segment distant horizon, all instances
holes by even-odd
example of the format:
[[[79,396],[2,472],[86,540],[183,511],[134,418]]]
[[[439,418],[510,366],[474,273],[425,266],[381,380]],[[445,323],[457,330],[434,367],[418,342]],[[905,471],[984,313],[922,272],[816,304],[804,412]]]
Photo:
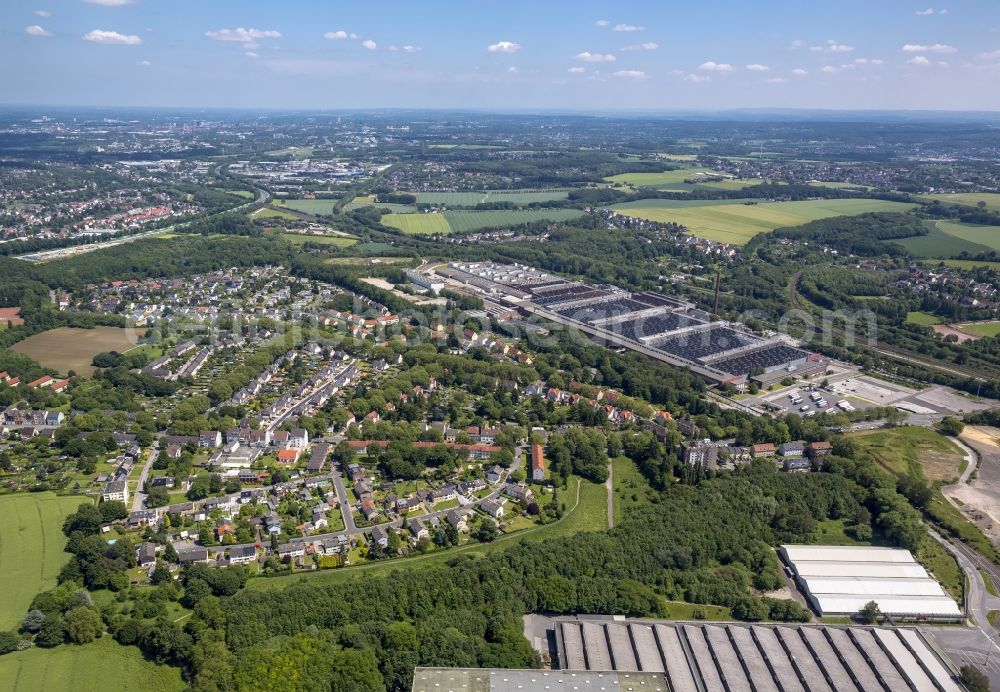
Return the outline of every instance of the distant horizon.
[[[834,3],[747,2],[684,3],[590,0],[531,2],[524,0],[436,0],[433,4],[399,0],[381,0],[377,7],[302,0],[291,5],[260,0],[49,0],[0,5],[0,62],[17,67],[5,75],[4,98],[14,103],[121,104],[253,109],[278,104],[288,109],[431,108],[597,111],[681,112],[768,108],[851,110],[994,112],[1000,108],[1000,42],[1000,4],[993,0],[956,0],[931,5],[923,0],[840,0]]]

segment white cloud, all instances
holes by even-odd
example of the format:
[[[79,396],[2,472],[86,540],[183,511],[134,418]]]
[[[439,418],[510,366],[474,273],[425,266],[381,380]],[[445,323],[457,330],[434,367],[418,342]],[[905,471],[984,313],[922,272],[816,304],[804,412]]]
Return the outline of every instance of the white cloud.
[[[341,30],[337,30],[339,31],[327,32],[324,34],[324,38],[328,40],[344,40],[348,39],[348,32]]]
[[[238,42],[243,44],[246,49],[255,49],[258,45],[257,40],[266,39],[281,38],[282,34],[278,31],[274,30],[261,30],[252,28],[248,29],[241,27],[234,29],[222,29],[215,31],[209,31],[205,33],[205,36],[213,40],[225,42]]]
[[[645,42],[640,44],[635,44],[624,47],[621,50],[626,52],[631,51],[650,51],[655,50],[659,48],[658,44],[654,42]]]
[[[118,7],[133,4],[138,0],[84,0],[85,3],[110,7]]]
[[[725,63],[717,63],[713,61],[708,61],[699,65],[699,69],[704,71],[719,72],[731,72],[733,69],[732,65]]]
[[[574,56],[574,59],[585,62],[612,62],[616,61],[616,56],[612,54],[608,54],[590,53],[589,51],[585,51]]]
[[[115,31],[95,29],[89,32],[83,36],[83,40],[103,44],[140,45],[142,42],[140,37],[135,35],[126,35]]]
[[[258,53],[251,51],[245,51],[244,55],[249,58],[257,58],[259,57]]]
[[[905,62],[909,64],[920,66],[924,66],[929,65],[930,62],[927,57],[920,55],[913,57]]]
[[[521,49],[521,45],[517,43],[508,41],[499,41],[499,42],[492,44],[487,47],[487,51],[494,53],[505,53],[509,54],[517,52]]]
[[[515,74],[518,73],[518,68],[515,66],[512,66],[508,67],[507,72],[511,74]]]
[[[34,14],[40,17],[46,18],[52,16],[52,12],[51,11],[43,10],[36,10],[35,9]]]
[[[911,44],[906,44],[900,49],[904,52],[919,53],[929,52],[932,53],[945,54],[958,52],[956,47],[946,44],[936,43],[931,45]]]
[[[366,49],[371,50],[377,50],[377,44],[374,40],[368,39],[363,41],[361,45]]]
[[[687,82],[698,83],[708,82],[711,81],[710,77],[706,76],[699,75],[694,73],[689,73],[682,79]]]
[[[836,41],[831,39],[820,45],[810,47],[810,51],[817,52],[842,53],[850,52],[854,50],[854,47],[839,43]]]
[[[600,19],[596,21],[595,22],[595,26],[600,28],[604,28],[608,26],[610,23],[608,20],[604,19]]]
[[[399,52],[411,54],[420,52],[423,48],[407,44],[402,46],[391,45],[387,48],[391,52]]]
[[[828,65],[821,68],[821,72],[828,74],[832,74],[838,72],[837,68],[833,66]]]
[[[924,10],[918,10],[914,13],[919,16],[929,16],[935,14],[935,10],[932,8],[928,8]]]
[[[613,29],[613,31],[618,32],[630,32],[643,31],[645,27],[625,23],[621,23],[616,25]]]
[[[783,84],[788,82],[787,78],[779,77],[772,77],[774,78],[769,78],[765,81],[769,84]]]
[[[980,55],[981,59],[986,60],[1000,59],[1000,50],[994,50],[996,51],[987,52]]]
[[[645,78],[645,72],[638,70],[620,70],[613,73],[615,77],[623,78],[640,79]]]
[[[754,63],[755,64],[749,64],[745,66],[745,70],[756,72],[764,72],[769,71],[770,68],[766,65]]]
[[[147,60],[141,60],[136,62],[136,64],[140,66],[150,66],[152,65],[151,61]]]
[[[53,36],[53,33],[45,29],[39,25],[30,25],[25,28],[25,33],[31,36],[38,37],[49,37]]]
[[[875,66],[880,66],[884,64],[884,61],[881,59],[876,59],[858,58],[853,61],[853,65],[862,66],[868,65]]]
[[[568,73],[573,74],[582,74],[586,72],[586,68],[579,66],[575,66],[577,67],[572,67],[567,70]]]
[[[803,76],[808,75],[808,71],[802,68],[796,68],[791,71],[792,75],[799,76]]]
[[[793,40],[789,46],[789,50],[797,50],[806,46],[807,42],[802,39]]]

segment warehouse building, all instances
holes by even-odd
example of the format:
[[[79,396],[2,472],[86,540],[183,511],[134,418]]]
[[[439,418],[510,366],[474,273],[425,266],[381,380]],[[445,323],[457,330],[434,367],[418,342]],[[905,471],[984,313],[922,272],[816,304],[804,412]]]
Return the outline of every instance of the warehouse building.
[[[680,692],[755,691],[829,692],[843,690],[959,692],[952,665],[919,630],[908,628],[677,622],[588,616],[556,618],[531,616],[527,627],[536,634],[535,645],[564,675],[577,675],[565,689],[547,681],[538,686],[509,687],[522,690],[573,689],[583,671],[662,676],[668,687],[661,687],[651,678],[639,685],[637,677],[619,677],[620,681],[631,683],[630,689],[668,689]],[[609,683],[603,689],[627,689]],[[446,686],[434,688],[440,691],[461,688]],[[501,685],[485,689],[509,689]],[[592,689],[583,685],[575,689]]]
[[[787,545],[781,547],[780,554],[791,570],[798,586],[819,616],[853,616],[874,600],[883,613],[898,619],[952,621],[962,620],[962,614],[957,604],[914,558],[908,550],[879,547]]]

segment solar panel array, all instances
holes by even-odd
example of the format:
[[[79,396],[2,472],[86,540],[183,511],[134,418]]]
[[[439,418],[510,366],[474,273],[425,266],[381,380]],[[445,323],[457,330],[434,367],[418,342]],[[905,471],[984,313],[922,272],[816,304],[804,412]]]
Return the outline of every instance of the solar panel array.
[[[768,347],[743,353],[711,362],[712,367],[734,374],[747,374],[758,369],[766,370],[772,368],[785,365],[808,357],[808,352],[780,343]]]
[[[789,692],[844,690],[880,692],[900,690],[961,691],[942,661],[915,629],[814,626],[778,626],[731,624],[661,624],[626,621],[610,622],[562,620],[556,622],[562,664],[574,667],[586,662],[587,670],[635,671],[665,673],[672,689]]]

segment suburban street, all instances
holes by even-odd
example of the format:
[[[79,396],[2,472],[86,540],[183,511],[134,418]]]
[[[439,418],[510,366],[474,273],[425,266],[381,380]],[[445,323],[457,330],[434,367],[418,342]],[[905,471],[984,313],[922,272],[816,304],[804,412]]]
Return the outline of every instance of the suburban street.
[[[143,509],[145,505],[146,494],[143,490],[150,471],[154,462],[159,454],[159,446],[160,438],[156,437],[148,452],[134,491],[131,511],[137,511]]]

